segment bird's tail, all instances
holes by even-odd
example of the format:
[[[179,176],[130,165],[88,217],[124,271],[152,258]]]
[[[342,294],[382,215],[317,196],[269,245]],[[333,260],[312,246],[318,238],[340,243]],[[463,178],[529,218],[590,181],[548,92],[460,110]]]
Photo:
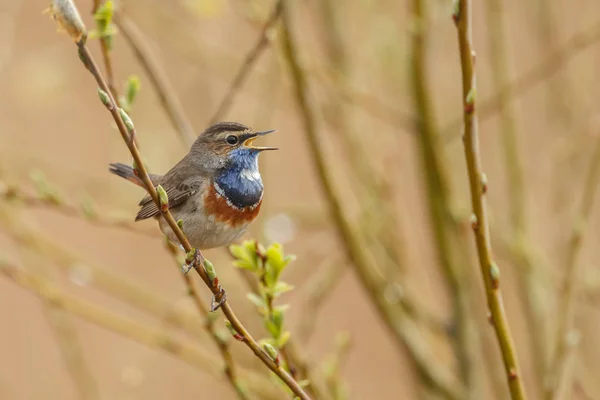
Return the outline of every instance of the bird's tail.
[[[131,182],[140,187],[144,187],[143,183],[140,178],[136,176],[132,167],[121,163],[111,163],[110,166],[109,171],[114,174],[123,178]]]

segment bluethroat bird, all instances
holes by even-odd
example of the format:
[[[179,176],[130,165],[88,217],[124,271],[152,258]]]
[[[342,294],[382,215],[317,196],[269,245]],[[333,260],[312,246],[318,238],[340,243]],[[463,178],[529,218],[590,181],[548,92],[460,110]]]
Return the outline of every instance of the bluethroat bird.
[[[260,210],[263,196],[263,185],[258,165],[258,157],[261,152],[267,150],[277,150],[273,147],[257,147],[252,144],[256,138],[273,132],[273,130],[258,132],[244,125],[233,122],[219,122],[208,128],[194,141],[189,152],[173,167],[164,175],[151,174],[150,178],[155,186],[160,184],[168,194],[170,210],[175,220],[181,219],[183,223],[182,229],[193,247],[201,250],[225,246],[229,245],[243,235],[248,227],[257,216]],[[161,230],[173,244],[179,242],[166,222],[160,216],[160,211],[150,196],[146,195],[139,203],[140,209],[135,219],[139,221],[153,217],[158,219]],[[132,167],[119,163],[112,163],[109,171],[139,186],[144,187],[142,181],[136,176]]]

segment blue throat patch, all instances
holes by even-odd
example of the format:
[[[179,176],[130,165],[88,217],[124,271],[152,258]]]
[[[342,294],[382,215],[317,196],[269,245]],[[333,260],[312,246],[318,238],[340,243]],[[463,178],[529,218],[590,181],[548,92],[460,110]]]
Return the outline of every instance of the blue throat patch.
[[[262,196],[263,186],[258,169],[258,151],[245,148],[240,148],[233,150],[230,154],[230,161],[227,167],[222,170],[216,176],[215,181],[223,191],[226,199],[238,208],[242,208],[254,205],[258,203]]]

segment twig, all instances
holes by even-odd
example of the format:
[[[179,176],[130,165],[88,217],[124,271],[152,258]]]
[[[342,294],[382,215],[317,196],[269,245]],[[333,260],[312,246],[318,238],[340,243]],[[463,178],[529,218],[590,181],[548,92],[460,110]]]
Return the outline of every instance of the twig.
[[[118,92],[115,82],[113,68],[111,59],[110,55],[109,38],[102,37],[98,40],[100,41],[102,58],[103,58],[106,75],[107,85],[111,94],[115,100],[116,103],[120,108]],[[92,15],[95,15],[97,11],[100,6],[101,0],[93,0]]]
[[[478,137],[477,117],[475,113],[476,97],[476,79],[474,67],[475,54],[472,44],[472,25],[471,4],[470,0],[457,0],[453,17],[456,23],[461,63],[463,92],[462,97],[462,104],[464,108],[464,146],[473,211],[472,223],[475,236],[479,261],[492,322],[502,354],[511,395],[513,400],[525,400],[526,396],[514,343],[503,304],[502,295],[499,287],[500,281],[500,271],[492,256],[489,231],[489,224],[484,196],[487,189],[487,182],[482,171]]]
[[[249,75],[254,65],[270,42],[269,37],[270,33],[279,19],[283,8],[283,0],[276,0],[274,7],[264,26],[254,47],[249,51],[231,83],[225,95],[219,104],[215,112],[209,120],[209,125],[219,121],[223,116],[231,105],[235,95]]]
[[[581,31],[574,35],[561,47],[549,56],[526,72],[522,74],[506,85],[498,92],[494,95],[480,102],[478,109],[479,117],[482,121],[494,115],[500,108],[507,97],[513,101],[526,93],[551,76],[558,71],[574,56],[600,40],[600,23],[597,23],[591,27]],[[459,137],[458,133],[463,123],[462,118],[458,118],[442,130],[446,145]]]
[[[283,54],[288,64],[293,83],[295,100],[303,123],[313,162],[319,177],[319,182],[326,197],[330,213],[333,217],[338,237],[344,245],[345,254],[349,262],[353,265],[363,287],[371,297],[381,318],[396,339],[396,343],[407,349],[419,372],[423,374],[433,387],[450,399],[462,399],[464,389],[457,383],[449,373],[438,365],[437,361],[433,361],[429,347],[424,343],[420,333],[404,316],[400,308],[391,306],[384,296],[382,282],[375,274],[375,270],[352,225],[345,215],[340,199],[333,185],[333,180],[327,167],[325,155],[317,134],[316,122],[308,103],[308,91],[306,79],[297,58],[297,48],[291,32],[287,5],[282,12],[282,28],[281,37]]]
[[[339,260],[335,260],[329,265],[320,264],[315,270],[322,272],[314,277],[313,281],[309,283],[309,292],[308,297],[303,307],[297,329],[298,336],[303,345],[308,344],[315,330],[318,312],[327,296],[332,294],[334,288],[340,280],[340,279],[347,267]]]
[[[545,333],[542,325],[541,312],[536,294],[539,281],[535,281],[535,272],[529,244],[526,222],[526,198],[523,169],[519,148],[516,117],[510,96],[510,92],[501,90],[510,82],[508,52],[506,42],[504,3],[500,0],[488,0],[486,4],[487,8],[487,24],[489,28],[489,36],[492,71],[496,89],[500,95],[499,107],[501,127],[501,141],[504,159],[504,164],[508,183],[505,191],[508,195],[508,200],[510,212],[510,232],[512,255],[516,265],[516,269],[520,275],[519,284],[527,324],[529,328],[528,338],[534,365],[534,374],[538,388],[542,390],[546,367],[544,342],[543,338]]]
[[[309,400],[308,396],[296,381],[263,350],[238,319],[225,298],[225,291],[216,279],[210,279],[205,268],[206,260],[200,251],[192,248],[187,238],[176,222],[169,210],[168,205],[164,207],[150,178],[134,140],[135,130],[131,121],[126,125],[114,99],[109,90],[107,85],[99,71],[95,62],[85,43],[85,38],[76,42],[80,57],[86,67],[94,77],[99,87],[107,96],[105,107],[111,114],[118,128],[120,133],[130,152],[137,167],[137,173],[145,188],[161,212],[161,216],[168,224],[188,255],[195,251],[196,255],[195,259],[192,263],[193,268],[212,292],[223,313],[228,319],[235,330],[242,337],[243,341],[264,364],[272,371],[299,397],[303,400]]]
[[[454,348],[459,364],[461,377],[467,388],[469,398],[477,398],[476,388],[481,379],[476,376],[480,370],[475,367],[473,345],[476,338],[471,327],[468,296],[469,290],[468,277],[468,269],[460,270],[459,266],[468,264],[466,247],[462,239],[461,228],[452,209],[452,199],[449,181],[446,173],[448,167],[439,144],[439,140],[425,76],[426,68],[427,31],[426,27],[427,15],[425,2],[421,0],[414,0],[412,4],[413,12],[412,17],[415,23],[412,33],[411,66],[411,80],[416,114],[415,125],[418,133],[417,137],[426,186],[428,210],[433,229],[434,241],[437,248],[436,256],[451,294],[452,306],[457,333],[454,337]]]
[[[189,365],[199,369],[216,379],[220,378],[219,369],[214,367],[219,364],[219,360],[209,355],[197,347],[192,345],[156,328],[145,325],[99,307],[74,296],[64,293],[57,287],[32,274],[28,273],[22,269],[0,261],[0,273],[22,287],[34,293],[41,298],[46,300],[55,307],[80,317],[92,323],[109,330],[148,347],[166,352],[180,359]],[[272,385],[267,384],[265,378],[255,373],[248,371],[244,371],[244,375],[252,391],[272,400],[279,400],[283,397],[279,390],[274,390]]]
[[[68,371],[71,376],[82,400],[91,400],[100,398],[96,381],[84,357],[80,338],[71,318],[66,312],[57,307],[51,302],[45,299],[41,299],[42,309],[57,342],[57,347],[60,351]],[[36,275],[45,277],[49,276],[48,266],[36,261],[28,262]],[[18,248],[22,260],[31,255],[23,245]],[[17,220],[21,220],[23,215],[17,210],[13,210],[13,217]]]
[[[66,216],[79,218],[84,220],[95,226],[117,228],[123,229],[133,233],[149,237],[162,237],[161,233],[155,229],[150,230],[135,222],[129,218],[124,218],[116,216],[109,217],[106,211],[100,212],[93,210],[84,211],[84,206],[77,206],[50,198],[44,198],[27,194],[17,187],[5,185],[0,181],[0,200],[16,201],[28,207],[35,208],[47,208]]]
[[[570,356],[577,341],[574,329],[574,320],[575,306],[579,293],[579,282],[581,278],[581,266],[578,260],[587,226],[597,195],[598,183],[600,179],[600,136],[598,136],[588,170],[579,210],[569,237],[565,263],[566,270],[561,293],[558,313],[557,334],[552,359],[550,364],[545,394],[546,400],[555,400],[560,398],[561,389],[569,387],[569,378],[566,373]]]
[[[191,145],[197,136],[191,123],[185,114],[184,109],[170,83],[168,78],[161,68],[159,62],[153,54],[142,33],[134,22],[121,12],[115,13],[115,22],[124,38],[131,48],[135,56],[149,78],[152,85],[155,91],[158,96],[162,106],[170,121],[184,143]]]
[[[247,400],[249,399],[247,394],[237,377],[236,368],[231,354],[229,350],[229,344],[218,332],[215,325],[215,318],[210,317],[208,310],[202,301],[198,292],[189,274],[182,274],[182,276],[188,291],[188,295],[192,298],[196,307],[205,320],[205,326],[213,341],[216,345],[220,353],[225,365],[224,372],[230,384],[234,389],[238,397],[242,400]],[[167,245],[170,253],[176,258],[179,249],[174,244],[169,242]]]

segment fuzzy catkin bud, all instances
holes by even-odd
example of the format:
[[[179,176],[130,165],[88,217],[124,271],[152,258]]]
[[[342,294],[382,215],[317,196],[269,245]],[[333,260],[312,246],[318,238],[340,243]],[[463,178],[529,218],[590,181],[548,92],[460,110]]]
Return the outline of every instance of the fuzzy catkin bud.
[[[79,42],[87,37],[87,31],[78,11],[72,0],[53,0],[49,7],[45,12],[51,15],[51,17],[59,24],[59,31],[65,31],[75,42]]]

